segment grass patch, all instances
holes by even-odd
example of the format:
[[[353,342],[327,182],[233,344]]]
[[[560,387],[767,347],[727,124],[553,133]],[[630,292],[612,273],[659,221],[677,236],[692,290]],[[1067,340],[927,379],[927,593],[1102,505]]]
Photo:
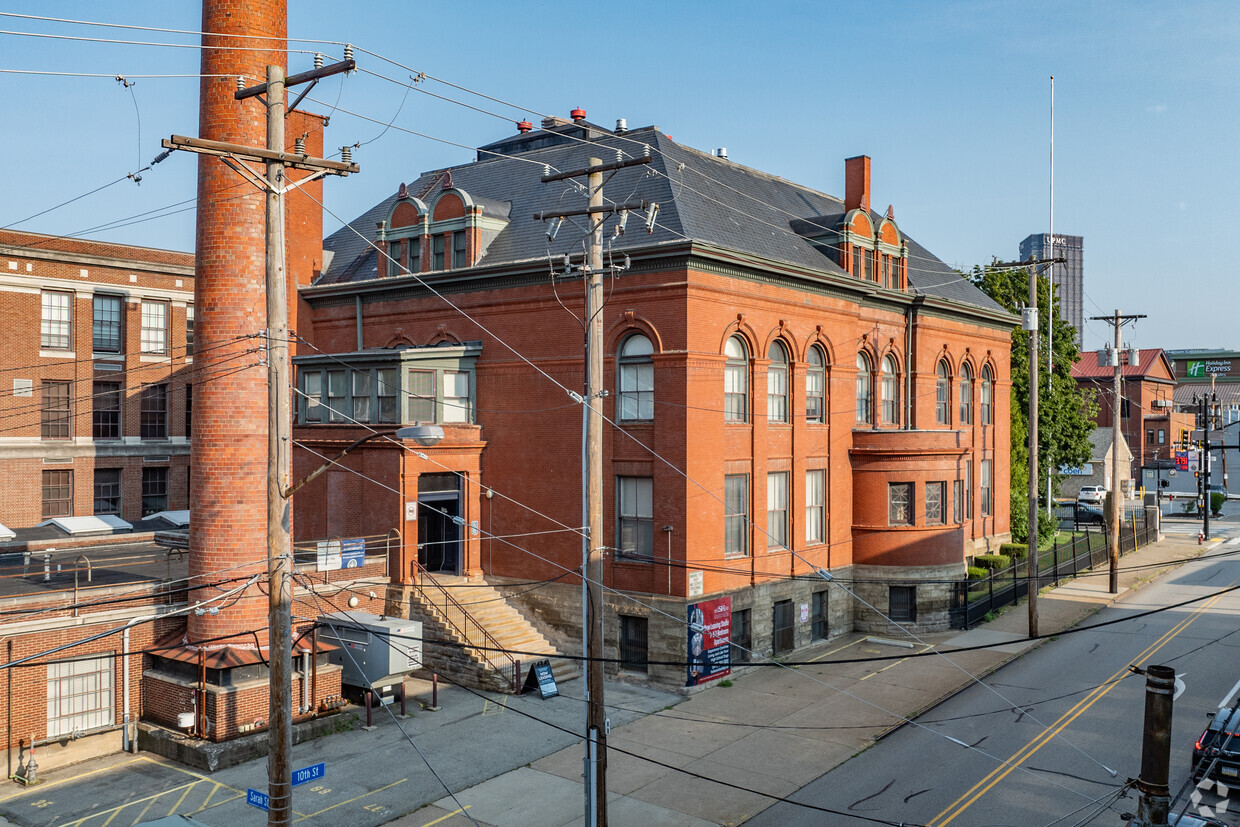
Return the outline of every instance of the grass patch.
[[[728,679],[723,679],[718,682],[718,686],[726,688],[732,687],[734,684],[732,680]]]

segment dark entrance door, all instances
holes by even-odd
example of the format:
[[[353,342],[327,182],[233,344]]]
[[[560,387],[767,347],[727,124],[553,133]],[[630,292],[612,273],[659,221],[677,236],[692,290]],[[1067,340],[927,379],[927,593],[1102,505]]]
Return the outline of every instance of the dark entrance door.
[[[454,519],[461,519],[460,478],[455,474],[420,475],[418,485],[418,555],[421,566],[431,573],[458,573],[461,547],[461,527]]]
[[[793,605],[791,600],[776,601],[773,606],[772,643],[773,653],[778,654],[791,651],[794,647],[794,638]]]

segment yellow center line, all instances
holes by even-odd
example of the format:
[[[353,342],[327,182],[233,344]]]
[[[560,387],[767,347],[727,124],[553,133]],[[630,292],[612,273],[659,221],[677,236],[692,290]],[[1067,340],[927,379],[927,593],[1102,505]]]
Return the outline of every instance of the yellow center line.
[[[895,666],[908,660],[909,658],[905,657],[891,663],[886,666],[860,678],[863,681],[875,676]],[[935,647],[934,644],[928,644],[920,651],[925,652]]]
[[[464,813],[464,811],[468,809],[473,805],[465,805],[465,806],[451,812],[422,826],[425,827],[431,827],[442,822],[455,815]]]
[[[355,797],[335,804],[316,812],[305,815],[295,821],[299,822],[314,817],[343,805],[355,802],[372,794],[385,790],[403,783],[409,779],[405,778]]]
[[[1116,686],[1129,670],[1126,664],[1028,743],[928,822],[935,827],[943,827],[962,813],[1021,764],[1049,742],[1060,732]],[[1141,664],[1174,638],[1220,600],[1225,594],[1217,594],[1149,646],[1129,663]]]

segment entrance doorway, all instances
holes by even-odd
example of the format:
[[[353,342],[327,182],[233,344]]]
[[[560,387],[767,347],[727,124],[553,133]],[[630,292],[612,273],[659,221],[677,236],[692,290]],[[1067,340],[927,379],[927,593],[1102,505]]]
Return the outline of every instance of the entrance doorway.
[[[460,570],[462,527],[456,521],[462,517],[460,478],[456,473],[420,475],[418,482],[418,558],[420,566],[432,573],[458,574]]]

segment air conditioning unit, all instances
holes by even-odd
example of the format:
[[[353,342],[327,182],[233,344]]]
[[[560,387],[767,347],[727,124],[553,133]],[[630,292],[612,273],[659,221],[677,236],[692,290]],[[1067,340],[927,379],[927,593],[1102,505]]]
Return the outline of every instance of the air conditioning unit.
[[[347,685],[368,689],[390,683],[422,666],[422,626],[421,622],[400,618],[387,618],[364,612],[351,611],[325,614],[318,617],[320,641],[339,647],[329,652],[329,661],[343,668],[342,681]]]

